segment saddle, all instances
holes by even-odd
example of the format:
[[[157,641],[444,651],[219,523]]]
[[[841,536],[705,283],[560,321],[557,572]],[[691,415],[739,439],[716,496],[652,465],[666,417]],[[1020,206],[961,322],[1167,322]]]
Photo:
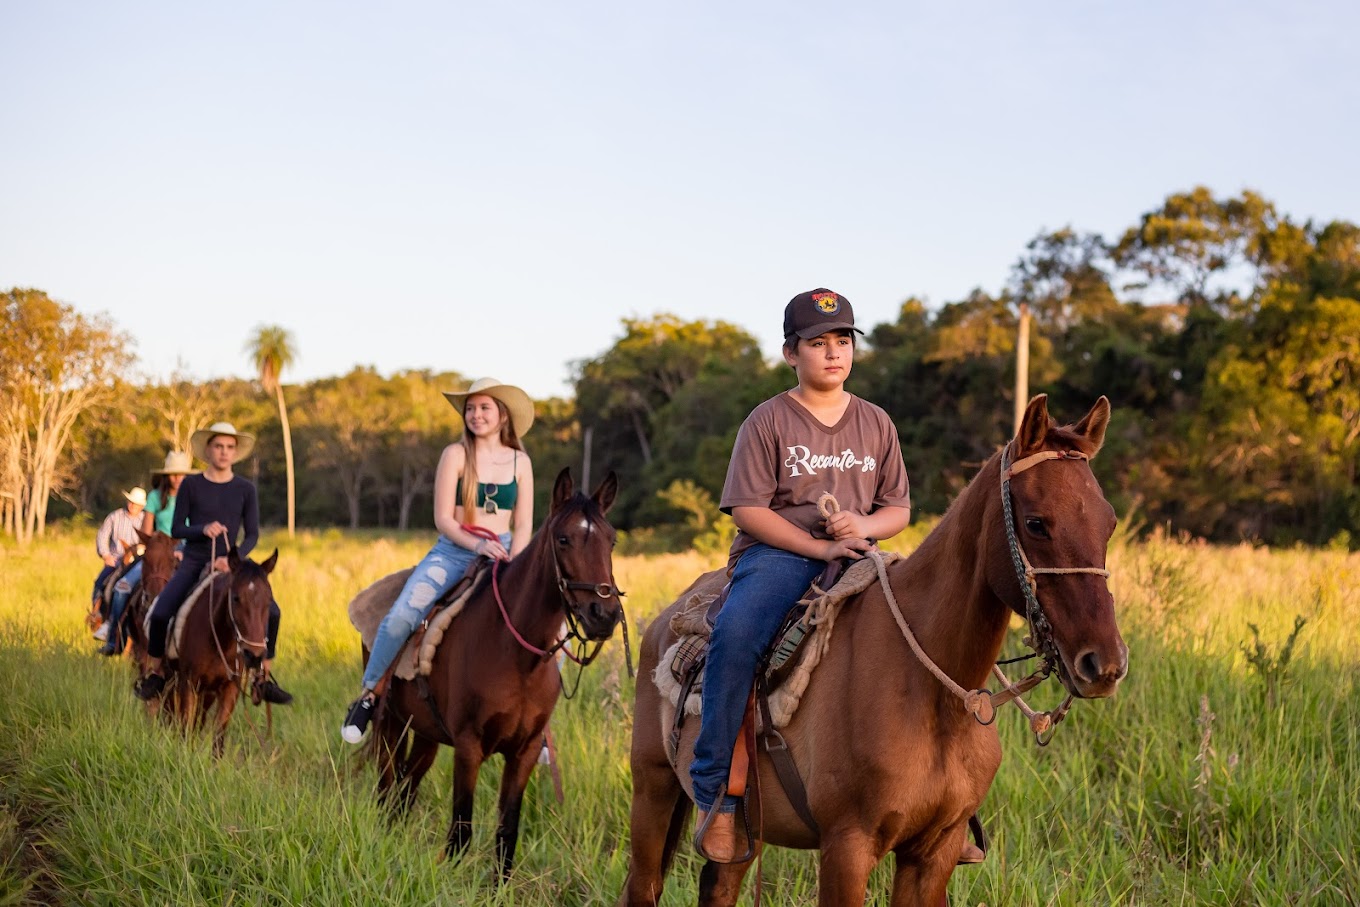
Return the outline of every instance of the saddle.
[[[432,669],[434,655],[449,625],[462,611],[471,596],[489,581],[491,562],[489,558],[479,557],[471,563],[461,579],[436,600],[426,618],[407,641],[393,663],[390,673],[403,680],[413,680],[419,676],[428,676]],[[365,649],[371,650],[379,627],[414,569],[413,567],[392,573],[375,582],[357,594],[348,606],[348,615],[353,626],[360,632]]]
[[[778,632],[760,662],[759,672],[764,687],[770,691],[771,725],[780,729],[791,720],[812,673],[827,648],[836,617],[846,600],[877,582],[876,568],[871,560],[833,562],[811,585],[805,595],[789,609]],[[714,622],[731,588],[720,571],[702,579],[693,586],[688,602],[672,617],[669,628],[679,637],[662,656],[652,678],[660,693],[676,706],[677,718],[670,739],[677,742],[685,715],[699,715],[707,651]],[[887,566],[900,559],[900,555],[888,552],[882,555]]]

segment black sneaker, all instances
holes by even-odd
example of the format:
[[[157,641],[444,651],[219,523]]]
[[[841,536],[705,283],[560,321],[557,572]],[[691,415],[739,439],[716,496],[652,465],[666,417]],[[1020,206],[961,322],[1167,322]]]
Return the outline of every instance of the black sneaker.
[[[110,640],[97,650],[99,655],[108,656],[112,656],[117,654],[118,650],[114,642]]]
[[[341,729],[342,740],[351,744],[359,744],[372,718],[377,699],[372,695],[365,694],[351,704]]]
[[[270,676],[255,682],[255,690],[261,700],[274,704],[287,705],[292,703],[294,697],[282,688]]]
[[[134,686],[134,694],[141,700],[148,701],[158,698],[163,692],[166,682],[162,675],[155,673],[144,675]]]

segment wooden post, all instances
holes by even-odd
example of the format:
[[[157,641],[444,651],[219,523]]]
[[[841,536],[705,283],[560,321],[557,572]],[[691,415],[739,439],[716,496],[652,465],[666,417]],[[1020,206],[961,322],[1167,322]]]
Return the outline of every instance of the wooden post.
[[[582,476],[580,487],[589,495],[591,472],[591,454],[593,435],[593,426],[587,426],[584,431],[583,436],[583,453]]]
[[[1030,316],[1029,303],[1021,302],[1019,306],[1018,333],[1016,351],[1016,365],[1014,411],[1014,431],[1017,436],[1028,401],[1029,394],[1028,385]]]

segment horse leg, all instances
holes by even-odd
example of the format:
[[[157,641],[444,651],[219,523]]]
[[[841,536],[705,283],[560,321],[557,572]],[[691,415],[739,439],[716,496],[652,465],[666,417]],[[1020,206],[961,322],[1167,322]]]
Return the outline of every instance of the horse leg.
[[[668,763],[633,767],[633,793],[630,821],[630,865],[619,907],[656,907],[663,889],[665,877],[689,819],[692,804]]]
[[[217,710],[213,738],[213,753],[215,757],[220,757],[224,749],[226,728],[234,710],[239,693],[239,688],[233,683],[229,683],[221,694]]]
[[[869,836],[857,830],[842,832],[829,830],[821,836],[820,871],[818,904],[822,907],[832,907],[836,905],[864,903],[869,875],[878,858],[873,842]]]
[[[467,740],[458,743],[455,748],[453,801],[452,806],[452,818],[447,840],[446,855],[450,857],[461,855],[471,841],[473,805],[477,779],[485,757],[478,740]]]
[[[377,795],[380,803],[389,804],[392,791],[397,781],[400,769],[405,763],[406,759],[408,731],[400,724],[387,715],[381,712],[374,722],[372,744],[378,770]]]
[[[895,854],[896,861],[890,907],[915,907],[920,904],[929,907],[948,907],[947,886],[953,871],[955,856],[944,859],[933,859],[923,865],[918,859],[909,857],[901,850]]]
[[[414,804],[418,788],[422,780],[434,763],[438,754],[439,744],[411,733],[411,739],[408,753],[403,761],[398,791],[399,795],[396,807],[402,814],[408,813]]]
[[[700,872],[698,907],[733,907],[737,902],[744,877],[752,862],[723,864],[707,860]],[[863,900],[852,902],[859,904]]]
[[[512,869],[517,842],[523,797],[539,751],[539,737],[535,736],[530,744],[512,758],[507,757],[503,771],[498,807],[499,820],[496,835],[496,850],[501,881],[507,880]]]

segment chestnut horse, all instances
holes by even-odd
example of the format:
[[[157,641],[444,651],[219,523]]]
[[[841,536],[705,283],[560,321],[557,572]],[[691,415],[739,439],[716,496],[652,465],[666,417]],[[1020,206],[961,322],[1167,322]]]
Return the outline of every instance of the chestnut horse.
[[[881,586],[875,583],[840,610],[832,637],[783,736],[803,779],[815,830],[804,824],[787,799],[766,752],[757,759],[760,803],[751,820],[768,844],[820,850],[819,905],[863,904],[870,870],[890,852],[895,858],[891,905],[940,905],[965,840],[965,826],[985,797],[1002,757],[996,728],[981,725],[911,650]],[[1103,566],[1116,519],[1087,463],[1103,442],[1111,408],[1103,396],[1077,425],[1059,428],[1049,419],[1045,396],[1030,401],[1015,440],[987,462],[916,551],[888,569],[889,588],[925,653],[954,683],[970,690],[985,687],[1014,613],[1034,618],[1032,633],[1049,655],[1064,686],[1074,697],[1110,697],[1127,671],[1127,648],[1119,633]],[[641,651],[632,746],[631,864],[620,904],[655,905],[691,809],[689,764],[699,721],[687,722],[674,769],[668,759],[661,696],[649,677],[674,637],[669,627],[675,604],[648,627]],[[700,905],[734,905],[749,863],[707,863],[700,874]],[[1023,566],[1038,563],[1037,605],[1027,605]],[[1013,551],[1005,522],[1012,504],[1019,547]],[[1013,464],[1003,485],[1002,460]]]
[[[210,710],[216,708],[213,733],[213,753],[220,756],[224,748],[225,731],[248,673],[259,669],[266,655],[269,613],[273,596],[268,576],[277,564],[278,550],[262,563],[240,558],[234,549],[228,554],[229,572],[213,574],[212,583],[200,593],[195,606],[186,614],[177,657],[166,662],[167,682],[161,708],[176,717],[185,729],[203,727]]]
[[[144,622],[151,604],[172,576],[178,563],[174,555],[179,540],[155,530],[150,534],[137,530],[145,549],[142,558],[142,573],[141,580],[128,602],[121,619],[123,638],[128,640],[131,646],[134,663],[139,670],[144,669],[147,653],[147,640]]]
[[[376,714],[367,752],[378,759],[380,797],[396,797],[394,807],[408,809],[441,744],[455,747],[452,816],[445,852],[451,857],[464,851],[471,839],[474,790],[483,762],[497,752],[505,759],[499,797],[496,849],[502,879],[513,867],[523,795],[538,756],[545,729],[563,685],[553,652],[567,620],[576,639],[597,643],[589,656],[581,649],[570,656],[587,664],[624,616],[611,565],[616,532],[605,518],[619,487],[612,471],[590,497],[574,491],[569,469],[563,469],[554,483],[549,516],[524,550],[512,560],[498,565],[491,581],[482,579],[449,629],[435,655],[429,677],[409,682],[394,678]],[[427,683],[430,700],[421,694]]]

